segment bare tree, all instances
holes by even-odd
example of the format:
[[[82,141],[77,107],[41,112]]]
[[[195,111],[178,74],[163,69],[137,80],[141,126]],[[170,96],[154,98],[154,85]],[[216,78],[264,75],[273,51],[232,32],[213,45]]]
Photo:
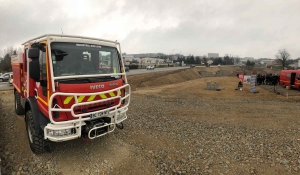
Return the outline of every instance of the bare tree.
[[[16,50],[13,46],[9,46],[9,47],[6,48],[8,49],[4,49],[3,54],[3,59],[1,60],[0,67],[0,71],[7,72],[11,71],[11,57],[16,51]]]
[[[4,49],[3,53],[3,57],[6,57],[4,56],[8,54],[9,56],[13,55],[14,51],[15,50],[13,46],[9,46],[5,49]]]
[[[203,57],[203,63],[204,63],[206,67],[208,67],[208,63],[207,62],[208,60],[205,54]]]
[[[23,53],[23,48],[22,47],[18,47],[17,51],[18,55],[19,53]]]
[[[275,55],[276,59],[282,63],[283,70],[285,68],[287,60],[291,59],[290,58],[290,55],[286,49],[281,49],[283,50],[279,50],[277,54]]]
[[[241,62],[239,57],[237,56],[235,59],[236,64],[239,64]]]

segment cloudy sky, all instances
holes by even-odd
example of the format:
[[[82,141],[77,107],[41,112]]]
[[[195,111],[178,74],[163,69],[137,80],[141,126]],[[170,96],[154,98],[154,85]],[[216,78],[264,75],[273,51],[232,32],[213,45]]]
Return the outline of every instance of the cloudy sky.
[[[4,50],[8,46],[20,47],[22,43],[37,36],[49,33],[61,34],[61,27],[64,34],[88,36],[121,41],[122,52],[131,53],[146,53],[161,52],[167,54],[175,53],[199,55],[207,55],[207,53],[219,53],[221,57],[227,54],[236,55],[240,57],[250,57],[259,58],[263,57],[273,58],[279,49],[287,49],[293,59],[300,57],[299,41],[300,37],[300,0],[294,0],[141,0],[91,0],[87,1],[69,0],[54,1],[46,0],[12,0],[0,0],[0,50]]]

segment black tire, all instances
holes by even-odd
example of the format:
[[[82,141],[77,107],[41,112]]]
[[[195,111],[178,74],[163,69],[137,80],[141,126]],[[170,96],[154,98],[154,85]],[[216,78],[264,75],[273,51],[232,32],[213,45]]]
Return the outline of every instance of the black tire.
[[[3,79],[0,79],[0,82],[3,82]]]
[[[42,130],[37,130],[34,128],[34,124],[33,115],[31,110],[30,110],[26,112],[26,121],[25,119],[26,125],[27,135],[31,151],[36,154],[40,154],[46,152],[46,147],[50,147],[48,142],[45,140],[44,139],[44,132],[43,134]]]
[[[21,98],[19,93],[16,91],[15,92],[15,111],[17,115],[24,115],[25,114],[25,110],[21,104],[21,99],[19,98]]]

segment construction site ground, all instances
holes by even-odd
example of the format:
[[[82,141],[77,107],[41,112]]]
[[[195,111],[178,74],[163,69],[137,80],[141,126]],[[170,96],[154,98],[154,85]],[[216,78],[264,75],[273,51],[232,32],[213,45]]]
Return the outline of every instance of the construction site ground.
[[[132,87],[131,105],[127,114],[128,118],[124,123],[124,129],[115,132],[87,143],[80,139],[58,143],[53,143],[53,152],[40,155],[31,154],[26,133],[24,119],[14,114],[14,102],[13,91],[0,91],[0,146],[1,170],[3,174],[120,174],[124,175],[141,174],[145,175],[162,174],[278,174],[299,174],[300,168],[300,114],[300,90],[288,90],[278,86],[274,87],[269,85],[262,85],[256,86],[257,93],[250,93],[250,85],[245,84],[243,91],[235,90],[238,83],[237,73],[244,71],[239,67],[208,67],[204,68],[193,68],[182,70],[135,75],[127,77]],[[230,76],[218,77],[201,77],[200,71],[216,72],[219,70],[226,70],[230,72]],[[207,82],[217,82],[221,90],[206,90]],[[264,68],[257,69],[257,73],[279,73],[279,71]],[[246,69],[246,74],[250,75],[252,71]]]

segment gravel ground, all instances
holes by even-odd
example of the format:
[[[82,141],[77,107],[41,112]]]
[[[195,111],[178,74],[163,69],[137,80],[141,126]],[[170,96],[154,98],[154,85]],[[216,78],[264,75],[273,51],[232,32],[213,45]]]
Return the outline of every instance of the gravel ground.
[[[300,108],[299,104],[292,101],[257,99],[199,98],[186,98],[182,96],[175,98],[170,98],[144,94],[139,94],[138,91],[132,94],[132,100],[128,114],[129,118],[124,124],[125,128],[86,144],[82,139],[53,144],[53,152],[37,156],[30,152],[23,119],[15,115],[13,109],[13,93],[10,91],[0,92],[0,129],[1,139],[0,144],[1,170],[3,174],[144,174],[247,174],[298,174],[300,169],[300,157],[299,153],[300,133],[298,112]]]
[[[289,90],[285,88],[284,88],[280,85],[276,85],[275,87],[271,85],[259,85],[259,87],[262,87],[270,91],[271,92],[277,93],[283,95],[283,96],[287,96],[287,95],[291,97],[300,97],[300,93],[299,93],[300,91],[296,89],[289,89]]]

